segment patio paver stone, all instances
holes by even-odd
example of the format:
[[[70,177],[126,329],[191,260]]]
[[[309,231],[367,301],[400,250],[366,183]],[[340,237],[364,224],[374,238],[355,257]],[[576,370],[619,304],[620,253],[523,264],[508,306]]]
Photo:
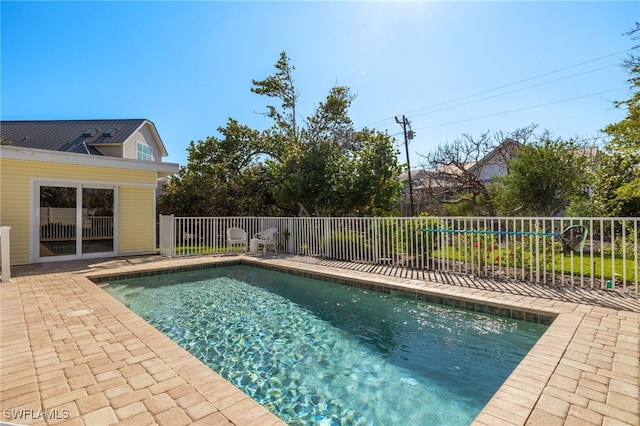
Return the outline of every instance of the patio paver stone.
[[[539,286],[527,287],[527,294],[513,294],[494,285],[482,288],[482,283],[457,285],[404,277],[394,277],[353,269],[316,259],[277,255],[257,256],[240,254],[235,256],[211,256],[171,259],[154,256],[91,260],[14,267],[13,282],[0,284],[2,307],[0,311],[0,421],[36,425],[62,424],[67,425],[149,424],[170,425],[283,425],[283,422],[126,308],[88,278],[160,269],[207,265],[231,261],[367,283],[435,296],[445,303],[470,307],[481,305],[493,306],[499,312],[522,311],[536,319],[538,314],[556,317],[545,333],[473,422],[477,425],[602,425],[613,424],[638,426],[640,422],[640,300],[624,297],[618,307],[612,294],[557,291]],[[602,296],[603,304],[594,303]]]

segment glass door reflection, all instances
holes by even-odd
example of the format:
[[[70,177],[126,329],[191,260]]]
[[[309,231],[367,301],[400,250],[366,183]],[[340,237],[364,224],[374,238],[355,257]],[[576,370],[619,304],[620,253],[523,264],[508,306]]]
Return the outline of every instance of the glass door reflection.
[[[78,255],[77,238],[77,188],[73,187],[40,186],[40,212],[39,237],[40,257]]]
[[[82,188],[82,253],[91,253],[114,252],[114,189],[107,189]]]

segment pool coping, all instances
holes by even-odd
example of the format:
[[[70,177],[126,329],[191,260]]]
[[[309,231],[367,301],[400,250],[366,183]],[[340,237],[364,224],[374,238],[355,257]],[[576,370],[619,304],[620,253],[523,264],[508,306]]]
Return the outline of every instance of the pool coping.
[[[555,317],[547,330],[475,419],[474,424],[605,424],[609,421],[633,425],[639,424],[638,388],[640,343],[640,313],[556,300],[506,294],[491,291],[299,263],[284,258],[240,255],[231,257],[205,257],[173,260],[157,259],[148,262],[107,262],[102,270],[89,268],[62,274],[18,277],[15,283],[0,286],[3,297],[2,322],[2,390],[0,394],[0,409],[14,408],[18,404],[49,408],[72,407],[71,418],[56,422],[30,421],[34,424],[81,424],[90,420],[109,418],[134,424],[145,424],[140,420],[167,425],[166,416],[171,412],[174,420],[191,415],[191,423],[211,424],[214,417],[219,423],[248,424],[283,424],[278,419],[130,311],[91,281],[118,273],[148,274],[156,270],[168,271],[183,268],[206,268],[236,264],[284,269],[290,273],[308,274],[370,285],[379,285],[394,291],[433,295],[456,303],[469,302],[512,309]],[[124,348],[133,352],[147,350],[149,359],[134,359],[117,371],[97,364],[98,348],[89,345],[91,336],[105,350],[111,346],[133,344]],[[83,380],[105,379],[123,381],[130,387],[134,396],[114,395],[115,389],[104,388],[100,408],[89,406],[86,400],[97,397],[92,391],[105,382],[82,385],[73,372],[88,364],[94,377],[83,374]],[[70,389],[65,398],[45,397],[55,372],[57,380]],[[70,325],[65,313],[76,312],[88,305],[96,308],[97,315],[72,318],[76,322]],[[194,414],[195,407],[182,406],[189,391],[203,398],[199,406],[201,413]],[[129,378],[119,373],[139,365],[146,373]],[[143,410],[135,415],[123,418],[124,402]],[[168,370],[155,372],[161,363],[178,375],[160,383],[160,379]],[[79,351],[78,358],[70,359],[72,351],[65,347],[77,343]],[[48,327],[48,335],[41,339],[43,322],[60,321]],[[145,401],[122,401],[145,392]],[[140,377],[152,377],[155,383],[145,387]],[[20,380],[24,385],[12,384],[8,389],[5,385],[9,380]],[[119,326],[101,326],[116,318]],[[67,339],[55,340],[57,333],[67,333]],[[67,294],[64,307],[57,293]],[[114,330],[130,335],[125,341]],[[52,340],[62,346],[47,349]],[[74,340],[74,331],[86,336]],[[104,327],[113,332],[108,341]],[[6,333],[7,325],[11,325],[12,333]],[[47,314],[46,321],[36,316]],[[112,360],[114,365],[121,366],[122,362]]]

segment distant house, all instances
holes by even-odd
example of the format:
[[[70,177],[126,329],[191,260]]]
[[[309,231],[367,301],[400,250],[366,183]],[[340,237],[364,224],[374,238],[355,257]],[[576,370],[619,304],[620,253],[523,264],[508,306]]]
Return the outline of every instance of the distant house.
[[[450,200],[458,198],[457,194],[467,192],[480,191],[509,173],[508,161],[515,157],[521,144],[511,139],[505,139],[502,143],[477,161],[452,162],[446,165],[441,165],[435,170],[412,170],[411,175],[413,187],[413,195],[416,211],[438,212],[444,203]],[[597,161],[599,154],[598,146],[580,148],[572,151],[575,155],[587,157],[587,167],[592,167]],[[403,186],[403,199],[400,204],[401,213],[406,215],[408,200],[408,173],[402,173],[399,178]],[[591,188],[584,188],[586,193],[590,192]]]
[[[11,226],[11,264],[21,264],[123,255],[154,253],[156,248],[156,200],[158,180],[178,171],[178,164],[161,162],[167,153],[154,124],[145,118],[116,120],[4,121],[0,121],[0,226]]]
[[[479,185],[486,187],[498,178],[508,173],[507,161],[513,156],[520,144],[512,139],[507,139],[478,161],[467,161],[459,163],[453,162],[449,164],[440,166],[435,170],[429,170],[419,169],[411,171],[411,178],[417,211],[430,210],[437,210],[441,203],[456,198],[456,193],[472,190]],[[406,213],[404,207],[408,194],[408,173],[402,173],[399,178],[402,183],[405,202],[401,204],[402,214]]]
[[[477,162],[469,165],[468,169],[470,174],[476,177],[478,180],[486,185],[493,183],[499,177],[505,176],[508,172],[507,161],[514,157],[517,149],[521,144],[511,139],[507,139]]]

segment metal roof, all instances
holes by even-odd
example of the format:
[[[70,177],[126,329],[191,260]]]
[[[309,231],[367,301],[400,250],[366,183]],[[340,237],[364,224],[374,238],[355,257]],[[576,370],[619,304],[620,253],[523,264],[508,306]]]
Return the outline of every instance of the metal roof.
[[[114,120],[61,120],[27,121],[0,121],[0,135],[3,144],[9,144],[18,147],[98,155],[103,155],[95,148],[104,145],[121,144],[144,124],[148,122],[157,136],[157,132],[153,123],[145,119],[116,119]],[[158,136],[158,141],[163,151],[164,147]]]

